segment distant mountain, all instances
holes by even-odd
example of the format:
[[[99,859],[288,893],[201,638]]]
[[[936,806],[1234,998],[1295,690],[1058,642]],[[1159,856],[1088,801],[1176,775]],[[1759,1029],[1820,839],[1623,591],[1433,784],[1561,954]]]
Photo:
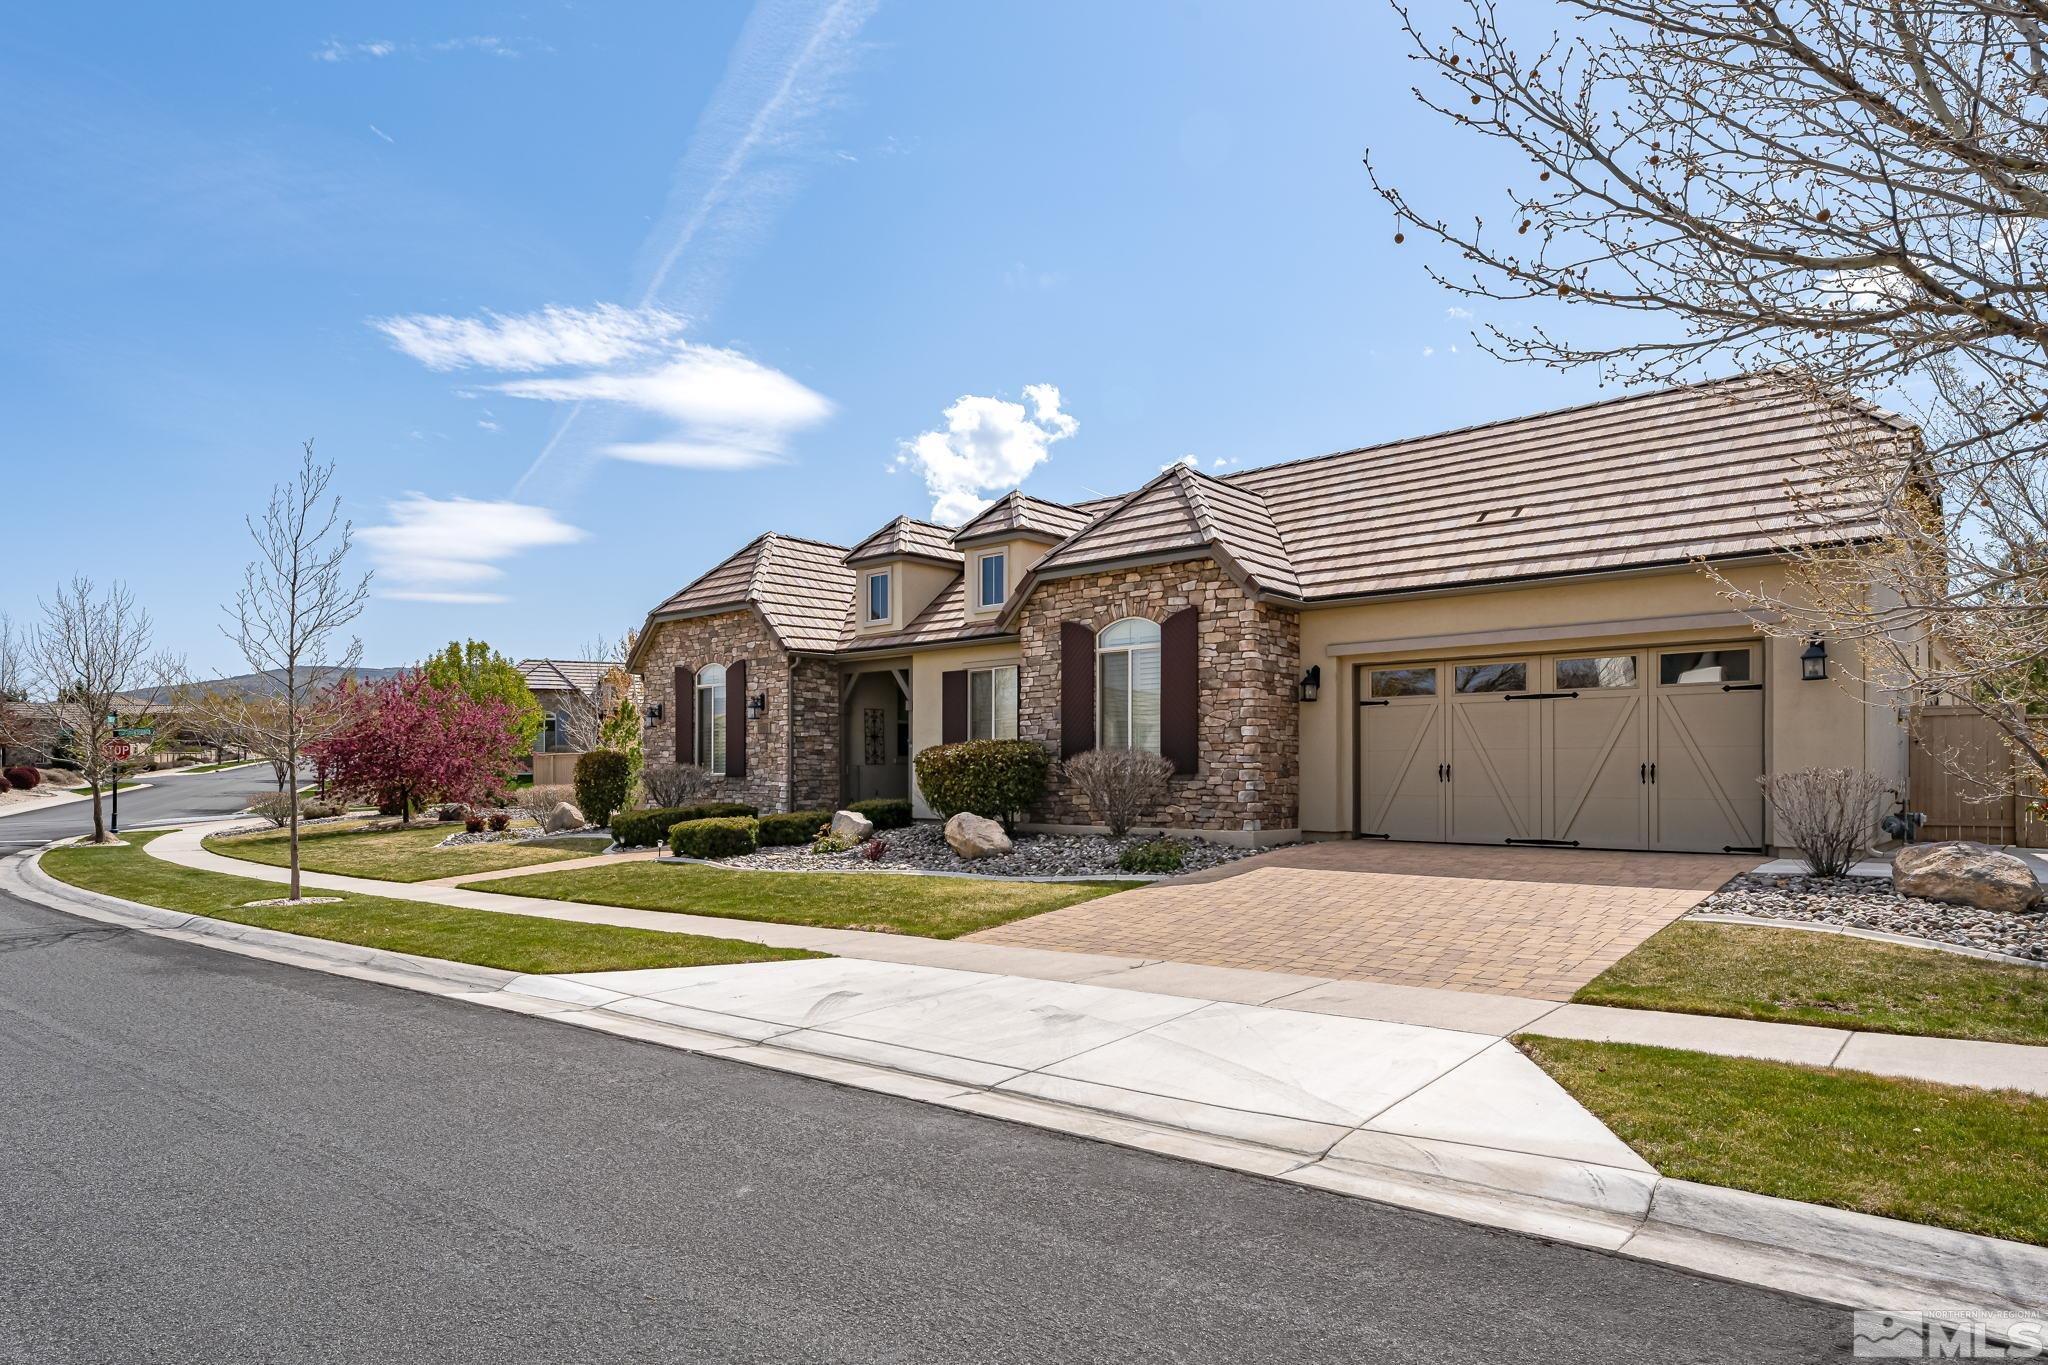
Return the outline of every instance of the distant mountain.
[[[246,673],[238,675],[195,681],[192,686],[195,693],[215,692],[252,697],[274,696],[282,691],[281,683],[271,675],[260,673]],[[345,675],[359,682],[373,682],[391,678],[409,670],[401,668],[358,668],[347,670]],[[139,700],[153,704],[160,700],[155,688],[133,695]],[[337,680],[344,675],[338,671],[334,676]]]

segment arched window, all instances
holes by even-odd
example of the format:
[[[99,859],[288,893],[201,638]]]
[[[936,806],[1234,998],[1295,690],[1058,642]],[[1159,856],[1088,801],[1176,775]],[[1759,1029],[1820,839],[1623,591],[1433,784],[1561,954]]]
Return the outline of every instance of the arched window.
[[[1099,632],[1097,643],[1099,716],[1098,743],[1104,749],[1134,749],[1157,753],[1161,748],[1160,705],[1160,628],[1155,622],[1130,617],[1116,622]]]
[[[726,669],[719,665],[709,665],[698,672],[695,687],[695,764],[713,773],[722,774],[726,771],[727,742],[726,716],[727,712]]]

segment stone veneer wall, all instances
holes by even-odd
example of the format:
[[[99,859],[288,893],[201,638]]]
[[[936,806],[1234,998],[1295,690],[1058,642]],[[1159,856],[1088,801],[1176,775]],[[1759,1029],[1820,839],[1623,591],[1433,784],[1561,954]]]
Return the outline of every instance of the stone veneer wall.
[[[1057,752],[1060,740],[1060,624],[1067,621],[1085,622],[1097,631],[1126,616],[1159,621],[1190,604],[1198,608],[1201,670],[1198,772],[1172,779],[1169,805],[1149,821],[1181,829],[1244,831],[1295,829],[1299,824],[1299,751],[1297,681],[1301,673],[1298,614],[1255,601],[1212,561],[1204,559],[1053,580],[1036,587],[1017,621],[1021,647],[1019,736],[1046,742]],[[1093,824],[1088,812],[1055,783],[1036,817],[1053,824]]]
[[[793,739],[794,773],[788,809],[837,809],[842,797],[841,747],[844,731],[839,666],[829,661],[802,657],[791,664],[791,727]]]
[[[767,705],[761,716],[748,719],[744,697],[728,691],[728,726],[747,726],[747,772],[744,778],[719,778],[716,792],[708,799],[742,801],[769,812],[791,809],[789,780],[791,696],[789,659],[756,612],[747,610],[655,625],[655,636],[641,665],[644,704],[662,703],[664,717],[643,731],[643,752],[646,763],[675,762],[674,669],[682,665],[700,671],[709,664],[728,666],[740,659],[748,660],[747,693],[766,695]]]

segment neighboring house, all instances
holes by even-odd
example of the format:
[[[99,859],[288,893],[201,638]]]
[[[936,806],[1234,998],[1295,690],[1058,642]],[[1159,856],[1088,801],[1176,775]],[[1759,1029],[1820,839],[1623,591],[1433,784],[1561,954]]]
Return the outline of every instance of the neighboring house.
[[[69,728],[61,707],[50,702],[19,701],[0,703],[10,713],[0,730],[10,742],[0,744],[0,767],[18,765],[50,767],[58,756]]]
[[[1067,507],[1013,491],[958,529],[900,517],[851,549],[774,533],[762,535],[651,611],[628,665],[644,681],[649,759],[678,755],[721,774],[728,793],[770,809],[824,807],[868,795],[917,794],[910,759],[928,745],[987,736],[1039,740],[1063,757],[1097,746],[1154,749],[1176,768],[1160,824],[1242,844],[1337,836],[1717,851],[1771,845],[1759,775],[1815,765],[1867,767],[1905,788],[1906,734],[1892,701],[1843,676],[1801,681],[1801,643],[1761,637],[1697,567],[1705,559],[1741,584],[1782,584],[1818,456],[1850,425],[1908,449],[1912,428],[1876,410],[1822,408],[1767,380],[1706,383],[1215,477],[1178,464],[1126,496]],[[1033,823],[1082,827],[1088,814],[1056,780]]]
[[[515,665],[542,709],[542,726],[534,746],[533,771],[537,785],[567,784],[573,781],[574,758],[596,744],[598,729],[611,700],[605,681],[623,666],[616,660],[523,659]]]

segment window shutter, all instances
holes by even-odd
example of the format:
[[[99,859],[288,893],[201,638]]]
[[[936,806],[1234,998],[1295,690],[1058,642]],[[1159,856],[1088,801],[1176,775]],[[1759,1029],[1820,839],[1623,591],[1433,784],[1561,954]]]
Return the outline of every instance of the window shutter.
[[[744,778],[747,770],[747,663],[744,659],[733,662],[727,669],[727,732],[726,775],[730,778]]]
[[[1200,678],[1199,655],[1199,615],[1196,608],[1190,607],[1169,616],[1161,623],[1160,666],[1161,754],[1171,762],[1176,774],[1194,774],[1199,762],[1199,710]]]
[[[695,673],[688,667],[677,667],[674,671],[674,694],[671,704],[673,713],[675,744],[675,762],[679,764],[694,764],[694,725],[695,703],[694,691]]]
[[[942,673],[941,701],[942,723],[942,743],[950,744],[965,741],[969,736],[968,699],[968,670],[952,670]]]
[[[1061,669],[1060,692],[1061,757],[1065,758],[1095,748],[1096,740],[1095,692],[1095,630],[1084,622],[1064,622],[1061,626]]]

